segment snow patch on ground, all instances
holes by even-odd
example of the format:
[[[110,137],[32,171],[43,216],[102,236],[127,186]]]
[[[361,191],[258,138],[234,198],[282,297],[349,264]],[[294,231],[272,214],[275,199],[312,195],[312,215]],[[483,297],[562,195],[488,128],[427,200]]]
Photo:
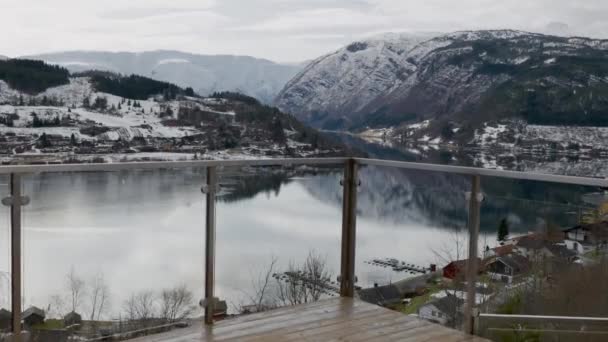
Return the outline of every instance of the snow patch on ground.
[[[490,126],[486,123],[482,129],[476,130],[475,135],[475,141],[479,142],[482,145],[490,144],[497,141],[500,134],[507,131],[507,125],[503,124],[498,124],[495,126]]]

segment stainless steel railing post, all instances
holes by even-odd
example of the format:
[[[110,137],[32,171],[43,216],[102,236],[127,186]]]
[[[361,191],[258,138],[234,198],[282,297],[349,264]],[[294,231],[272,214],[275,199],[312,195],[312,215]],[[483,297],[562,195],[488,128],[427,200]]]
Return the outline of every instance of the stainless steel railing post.
[[[10,225],[11,247],[11,266],[10,270],[11,284],[11,308],[12,312],[11,327],[13,337],[12,341],[20,342],[22,340],[21,327],[22,297],[21,289],[22,283],[22,247],[22,231],[21,212],[22,206],[29,202],[29,197],[22,196],[21,185],[21,175],[16,173],[10,173],[10,196],[2,199],[2,204],[10,207]]]
[[[481,193],[481,183],[480,176],[476,175],[472,177],[472,184],[471,191],[467,196],[469,210],[468,211],[468,228],[469,236],[468,259],[466,271],[467,291],[464,313],[465,333],[474,334],[473,310],[476,303],[476,287],[477,273],[479,268],[478,261],[478,243],[480,220],[480,209],[483,196]]]
[[[214,297],[215,273],[216,230],[216,210],[215,199],[217,191],[217,167],[211,166],[207,168],[206,187],[206,212],[205,235],[205,316],[205,324],[213,324],[213,314],[216,301]]]
[[[341,258],[340,295],[344,297],[354,297],[355,270],[356,225],[357,190],[358,176],[357,164],[354,159],[350,159],[345,163],[344,178],[342,182],[343,188],[343,214],[342,223]]]

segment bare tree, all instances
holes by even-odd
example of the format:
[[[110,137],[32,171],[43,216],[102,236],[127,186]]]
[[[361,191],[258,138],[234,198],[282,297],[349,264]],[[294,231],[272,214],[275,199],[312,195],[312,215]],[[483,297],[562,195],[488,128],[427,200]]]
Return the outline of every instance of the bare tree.
[[[169,322],[175,322],[183,319],[191,315],[196,310],[196,306],[194,304],[194,297],[192,292],[184,284],[173,288],[162,290],[160,297],[160,314],[161,318]]]
[[[104,273],[99,273],[91,279],[89,286],[89,292],[88,290],[91,311],[90,316],[91,321],[95,320],[99,320],[101,316],[107,309],[108,304],[109,300],[109,289],[105,281]]]
[[[81,299],[84,294],[85,290],[85,284],[84,280],[77,275],[74,267],[72,267],[70,271],[67,275],[67,287],[70,294],[71,311],[76,312],[79,308],[81,304]]]
[[[64,297],[60,295],[53,295],[49,297],[49,303],[47,307],[46,313],[48,318],[54,318],[59,319],[63,317],[66,312]]]
[[[326,260],[315,251],[310,251],[305,261],[299,268],[292,263],[284,274],[285,279],[277,279],[277,296],[279,301],[284,305],[293,305],[311,302],[318,301],[326,290],[330,281],[330,274],[327,268]]]
[[[272,278],[276,271],[277,258],[273,256],[267,266],[262,271],[257,273],[257,275],[251,274],[251,291],[245,291],[245,294],[248,298],[247,303],[242,303],[236,308],[240,312],[250,312],[252,311],[257,312],[266,311],[276,307],[276,300],[273,287]]]
[[[156,302],[154,294],[152,291],[141,291],[141,292],[132,294],[124,303],[123,307],[126,312],[128,320],[141,321],[145,321],[153,318],[156,312]]]
[[[252,276],[251,294],[247,294],[248,298],[248,304],[236,308],[241,312],[270,310],[280,305],[295,305],[303,303],[318,301],[327,290],[330,279],[330,274],[327,268],[326,260],[314,251],[310,251],[303,264],[299,265],[291,262],[285,272],[276,272],[278,258],[273,257],[267,267],[256,276]],[[276,281],[272,281],[274,277]]]

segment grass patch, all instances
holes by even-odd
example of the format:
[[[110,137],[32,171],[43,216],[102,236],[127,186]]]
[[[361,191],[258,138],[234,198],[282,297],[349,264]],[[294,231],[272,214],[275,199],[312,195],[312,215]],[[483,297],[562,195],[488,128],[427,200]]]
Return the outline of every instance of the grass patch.
[[[63,320],[55,319],[47,319],[43,324],[39,324],[32,327],[38,330],[53,330],[62,329],[64,328],[64,324]]]

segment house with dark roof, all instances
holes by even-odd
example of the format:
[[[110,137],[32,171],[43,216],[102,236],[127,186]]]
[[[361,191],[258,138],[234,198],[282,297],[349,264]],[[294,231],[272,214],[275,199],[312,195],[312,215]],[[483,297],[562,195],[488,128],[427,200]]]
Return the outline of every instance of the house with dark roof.
[[[449,294],[443,297],[433,300],[421,306],[418,310],[418,317],[429,321],[453,327],[459,326],[462,322],[463,316],[463,310],[464,300],[453,295]]]
[[[64,316],[63,318],[64,324],[66,327],[82,324],[82,319],[81,315],[73,311]]]
[[[387,306],[396,304],[400,303],[401,299],[401,294],[398,288],[393,284],[386,285],[378,287],[376,283],[375,286],[370,288],[362,289],[358,291],[359,297],[360,299],[369,303],[378,305],[383,306]]]
[[[540,260],[544,258],[558,258],[569,262],[574,260],[576,253],[568,248],[566,243],[563,240],[549,239],[541,235],[531,235],[520,238],[515,247],[515,252],[531,260]]]
[[[44,323],[45,317],[45,312],[41,309],[34,306],[32,306],[25,310],[22,314],[22,319],[26,327],[31,327],[40,324]]]
[[[579,225],[571,228],[566,229],[563,231],[565,235],[565,242],[568,249],[573,250],[579,254],[583,254],[596,249],[608,249],[608,221],[595,222],[597,223]]]
[[[11,326],[12,313],[6,309],[2,308],[1,310],[0,308],[0,331],[10,330]]]
[[[498,257],[487,260],[485,267],[488,275],[493,279],[502,281],[509,284],[513,282],[513,280],[527,273],[530,269],[530,261],[526,258],[520,255],[514,254]]]

